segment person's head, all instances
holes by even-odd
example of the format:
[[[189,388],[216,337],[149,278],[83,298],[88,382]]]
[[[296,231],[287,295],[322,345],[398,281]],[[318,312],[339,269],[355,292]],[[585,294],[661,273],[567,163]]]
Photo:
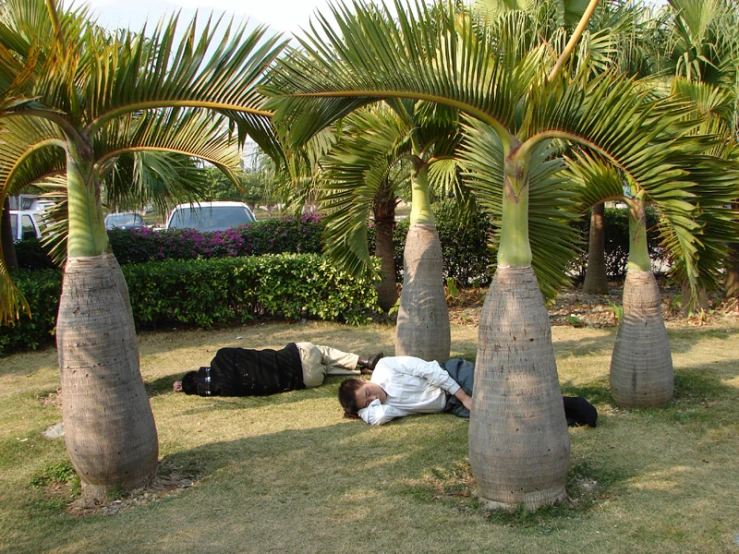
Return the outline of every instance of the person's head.
[[[197,393],[197,382],[196,378],[197,374],[197,371],[190,371],[184,375],[181,384],[181,390],[189,395]]]
[[[359,379],[351,378],[342,382],[339,388],[338,397],[341,404],[346,414],[353,415],[376,399],[380,399],[381,403],[385,399],[387,395],[380,385],[369,381],[364,381]]]

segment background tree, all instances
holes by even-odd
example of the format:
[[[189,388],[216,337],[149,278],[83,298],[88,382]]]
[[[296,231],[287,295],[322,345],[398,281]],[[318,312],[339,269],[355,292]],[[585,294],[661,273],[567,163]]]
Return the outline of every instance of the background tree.
[[[67,11],[54,1],[16,0],[1,5],[0,42],[0,57],[0,83],[13,83],[12,89],[5,89],[2,116],[4,139],[14,147],[4,149],[0,167],[4,196],[17,185],[22,173],[30,182],[53,169],[65,168],[69,219],[67,258],[57,328],[57,342],[61,374],[65,437],[68,453],[88,495],[99,496],[116,487],[133,488],[147,483],[155,475],[158,453],[156,428],[138,367],[138,351],[126,284],[115,258],[109,253],[101,200],[102,181],[114,159],[128,152],[168,151],[205,160],[232,174],[240,159],[232,141],[223,140],[228,121],[238,126],[241,141],[248,135],[278,156],[267,113],[261,109],[262,99],[254,87],[282,48],[275,38],[266,37],[262,27],[248,34],[243,26],[228,25],[220,42],[213,39],[218,23],[207,22],[199,33],[193,19],[177,44],[177,17],[160,23],[148,39],[125,30],[109,36],[94,25],[85,10]],[[15,60],[23,60],[26,71],[20,74]],[[17,153],[14,159],[6,153],[11,150]]]
[[[739,36],[739,7],[736,2],[725,0],[669,0],[669,7],[665,9],[666,29],[661,61],[673,77],[671,85],[673,92],[694,102],[705,121],[699,131],[715,134],[721,138],[712,154],[733,162],[739,160]],[[701,272],[710,274],[714,263],[725,267],[725,287],[727,296],[739,299],[739,278],[738,267],[731,261],[739,258],[739,232],[735,225],[739,215],[739,192],[734,187],[733,199],[722,205],[712,205],[703,215],[701,223],[716,240],[699,247],[704,263]],[[722,280],[708,280],[705,286],[709,291],[719,289]],[[725,210],[729,205],[733,222],[728,221]],[[694,306],[698,299],[694,295],[690,299]],[[728,182],[722,186],[732,186]]]
[[[458,167],[453,157],[459,138],[456,114],[450,111],[440,113],[428,105],[406,101],[393,103],[392,107],[381,105],[354,113],[346,118],[342,137],[327,159],[330,177],[324,186],[324,205],[329,208],[326,233],[327,252],[351,270],[360,271],[369,268],[367,241],[367,213],[371,207],[374,211],[378,253],[383,255],[383,281],[388,291],[384,304],[389,308],[395,295],[395,271],[392,253],[392,236],[396,199],[402,187],[410,183],[412,208],[404,255],[403,281],[396,332],[396,355],[412,355],[428,359],[444,360],[449,358],[450,342],[449,316],[443,286],[443,258],[431,208],[432,194],[455,196],[461,203],[470,196],[460,185]]]

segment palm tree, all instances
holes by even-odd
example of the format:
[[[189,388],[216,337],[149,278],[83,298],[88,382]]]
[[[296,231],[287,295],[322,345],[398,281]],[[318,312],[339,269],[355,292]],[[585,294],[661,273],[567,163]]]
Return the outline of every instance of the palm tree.
[[[734,2],[722,0],[669,0],[669,6],[664,12],[666,21],[662,47],[662,66],[673,76],[671,90],[694,103],[704,119],[700,131],[714,134],[722,139],[715,146],[713,154],[729,161],[739,160],[739,143],[737,139],[739,128],[739,6]],[[739,267],[735,262],[739,257],[739,231],[736,224],[739,219],[739,190],[730,183],[723,183],[733,189],[733,193],[720,194],[715,203],[705,210],[701,222],[706,229],[706,238],[710,243],[698,245],[699,251],[704,262],[698,271],[707,276],[702,285],[708,291],[720,288],[721,280],[725,279],[725,292],[728,297],[739,297]],[[694,306],[699,301],[694,290],[687,308]],[[725,268],[723,276],[717,275],[713,269],[720,266]]]
[[[116,487],[133,488],[148,483],[156,473],[158,450],[156,429],[139,368],[137,344],[126,284],[115,258],[109,253],[101,203],[101,182],[115,159],[125,153],[142,151],[171,152],[207,160],[229,174],[238,167],[239,155],[222,130],[229,124],[237,124],[241,141],[247,133],[267,150],[276,151],[268,113],[261,109],[262,99],[255,88],[263,72],[283,47],[260,28],[248,34],[243,26],[228,25],[220,42],[213,39],[218,23],[208,22],[199,36],[194,19],[185,29],[180,44],[176,44],[177,16],[159,24],[150,37],[122,30],[109,37],[93,24],[85,10],[67,11],[54,0],[11,0],[1,6],[0,36],[0,83],[14,84],[3,90],[2,123],[6,145],[0,165],[4,197],[23,173],[29,183],[64,167],[66,174],[69,226],[66,264],[57,325],[57,343],[61,373],[65,438],[68,452],[88,496],[99,496]],[[28,71],[19,72],[15,60],[22,60]]]
[[[643,188],[668,187],[678,172],[672,171],[670,154],[683,147],[672,139],[672,128],[684,112],[675,101],[654,102],[633,83],[606,72],[593,80],[571,79],[554,70],[550,49],[529,32],[525,15],[513,14],[490,27],[458,11],[452,2],[412,8],[396,2],[397,20],[388,10],[356,2],[352,10],[340,5],[332,11],[339,24],[333,27],[320,15],[320,31],[301,39],[302,50],[289,53],[270,75],[266,92],[275,97],[267,106],[274,107],[276,126],[291,129],[290,141],[300,143],[333,121],[366,104],[393,98],[412,98],[452,107],[468,117],[465,162],[481,182],[499,186],[502,217],[498,251],[498,265],[481,317],[472,417],[469,432],[470,460],[481,498],[496,506],[522,504],[532,508],[563,499],[569,456],[569,438],[563,412],[547,314],[532,263],[528,214],[532,166],[542,165],[554,146],[577,143],[585,151],[623,169]],[[557,234],[550,234],[553,244],[544,263],[573,252],[557,242]],[[682,236],[689,244],[694,238],[687,222],[692,206],[686,202]]]
[[[392,252],[392,229],[397,188],[410,176],[412,208],[404,255],[403,283],[396,330],[396,355],[410,355],[432,360],[446,361],[450,354],[451,340],[448,311],[443,286],[443,256],[430,202],[432,189],[462,199],[470,195],[458,186],[457,170],[452,155],[459,141],[458,125],[453,113],[438,114],[426,104],[405,101],[356,112],[347,118],[343,137],[327,159],[330,177],[324,188],[327,192],[324,198],[325,206],[331,210],[327,218],[327,248],[329,253],[354,272],[367,271],[369,260],[366,241],[367,215],[370,206],[374,207],[378,249],[382,249],[386,287],[394,289],[394,264]]]
[[[341,137],[325,160],[324,166],[327,176],[323,184],[321,203],[327,213],[325,220],[327,225],[324,240],[327,255],[353,274],[362,274],[371,270],[370,255],[367,238],[369,209],[374,217],[375,241],[375,254],[380,260],[380,281],[377,286],[379,306],[387,312],[397,303],[399,297],[397,289],[393,241],[393,232],[399,188],[407,186],[411,170],[397,152],[409,131],[397,113],[386,107],[380,106],[376,109],[359,110],[349,116],[342,129]]]

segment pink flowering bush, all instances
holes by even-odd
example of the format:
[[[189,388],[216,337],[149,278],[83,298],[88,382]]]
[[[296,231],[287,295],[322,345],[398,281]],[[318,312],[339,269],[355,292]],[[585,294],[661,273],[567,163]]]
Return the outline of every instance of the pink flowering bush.
[[[207,259],[212,258],[254,256],[270,253],[319,253],[321,249],[321,234],[324,227],[319,216],[311,214],[305,214],[300,216],[290,216],[265,220],[222,231],[201,233],[192,229],[170,230],[156,230],[145,228],[126,230],[113,229],[108,234],[113,251],[120,265],[170,259]]]

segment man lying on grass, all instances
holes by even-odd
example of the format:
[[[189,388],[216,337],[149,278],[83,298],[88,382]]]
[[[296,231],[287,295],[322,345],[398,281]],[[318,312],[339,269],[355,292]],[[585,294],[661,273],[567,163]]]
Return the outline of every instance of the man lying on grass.
[[[369,381],[357,379],[346,379],[339,387],[338,398],[345,412],[345,417],[359,418],[372,425],[381,425],[397,418],[414,414],[435,413],[449,411],[461,417],[469,417],[472,404],[471,396],[474,378],[474,364],[456,357],[441,365],[436,361],[428,362],[411,356],[383,357],[376,365]],[[583,425],[596,426],[597,414],[595,407],[581,397],[563,397],[563,407],[569,425]]]
[[[282,350],[263,349],[225,348],[219,349],[209,366],[188,372],[181,381],[173,382],[173,391],[204,396],[261,396],[322,385],[326,375],[358,375],[363,372],[371,372],[378,360],[382,357],[382,353],[364,357],[308,342],[288,343]]]

